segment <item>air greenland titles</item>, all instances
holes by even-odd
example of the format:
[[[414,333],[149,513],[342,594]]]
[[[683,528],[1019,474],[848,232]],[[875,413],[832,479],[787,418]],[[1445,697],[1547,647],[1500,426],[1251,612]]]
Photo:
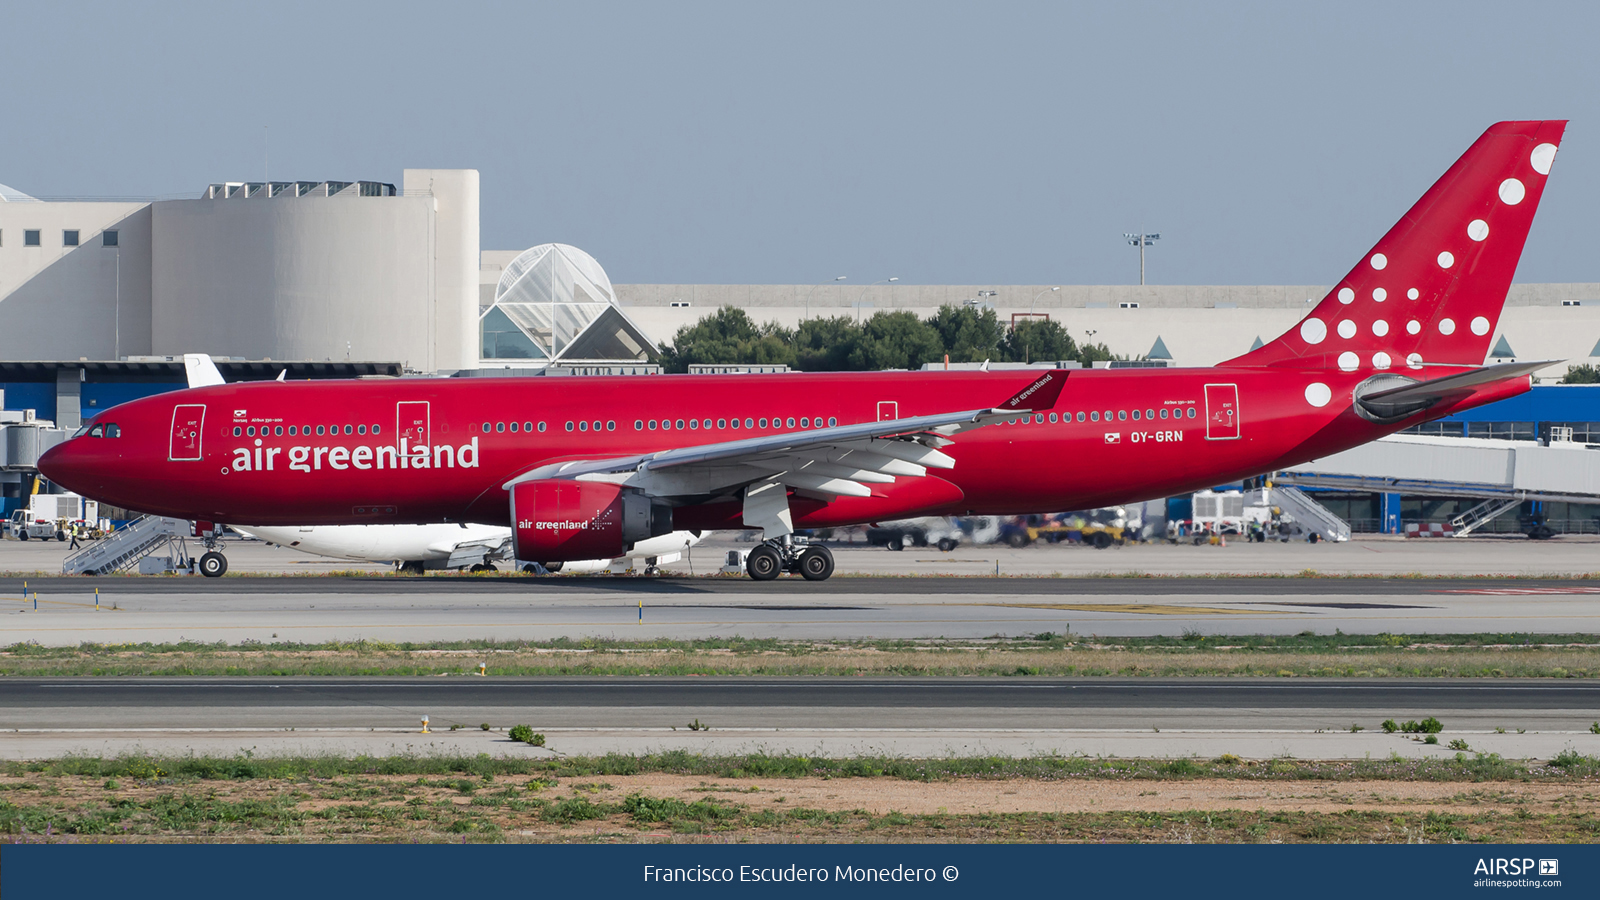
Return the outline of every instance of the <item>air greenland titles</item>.
[[[276,457],[287,451],[287,469],[307,473],[323,470],[325,463],[330,470],[357,470],[479,468],[478,438],[474,437],[468,443],[460,445],[445,444],[410,446],[408,438],[401,438],[399,444],[317,447],[308,446],[266,447],[260,437],[254,440],[254,447],[242,447],[231,450],[234,456],[230,469],[234,472],[277,471],[279,463]]]

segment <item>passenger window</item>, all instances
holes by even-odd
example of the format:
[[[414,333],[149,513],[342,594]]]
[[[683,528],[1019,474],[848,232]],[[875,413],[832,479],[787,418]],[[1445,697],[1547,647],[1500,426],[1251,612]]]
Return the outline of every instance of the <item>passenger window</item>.
[[[546,423],[542,421],[538,423],[538,432],[543,434],[546,430]]]
[[[684,429],[685,425],[684,420],[676,420],[675,425],[676,429],[680,430]]]
[[[523,432],[533,432],[533,424],[530,422],[523,422]]]
[[[834,427],[837,425],[837,421],[836,417],[829,417],[828,422],[829,427]]]
[[[1133,420],[1139,421],[1141,417],[1140,410],[1134,409],[1132,415]]]
[[[1186,416],[1188,418],[1195,418],[1196,414],[1194,406],[1187,409]]]
[[[283,426],[279,425],[274,427],[274,434],[277,436],[282,436],[284,431]]]
[[[647,423],[648,430],[656,430],[657,426],[657,420],[649,420],[648,425]]]
[[[319,424],[316,428],[316,432],[318,436],[324,435],[325,431],[325,426]]]
[[[727,421],[724,419],[717,419],[717,427],[719,430],[727,428]]]
[[[367,426],[364,424],[357,426],[357,433],[364,436],[367,432]]]
[[[498,433],[503,433],[505,430],[505,422],[499,422],[495,424],[495,431]]]
[[[256,432],[255,426],[250,426],[246,428],[246,432],[247,436],[254,436]]]
[[[1124,421],[1127,419],[1127,414],[1125,410],[1119,410],[1117,414],[1118,419]]]
[[[291,436],[295,436],[297,433],[297,426],[288,426],[288,434]]]
[[[582,432],[588,432],[588,421],[580,421],[578,424],[579,430]]]
[[[242,428],[239,426],[234,426],[233,431],[233,436],[237,437],[242,435]]]
[[[739,418],[735,418],[730,420],[730,424],[733,429],[739,429],[741,425]]]
[[[380,432],[380,426],[375,424],[371,428],[371,433],[374,435],[378,435]]]
[[[636,420],[635,425],[635,431],[644,430],[644,424],[643,420]]]
[[[510,423],[510,431],[513,433],[519,433],[519,423],[514,421]]]
[[[794,428],[796,424],[794,417],[789,417],[787,420],[787,428]]]
[[[565,423],[565,430],[568,432],[572,432],[574,429],[574,424],[571,420]]]
[[[609,433],[609,431],[614,431],[616,426],[614,420],[608,420],[606,423],[606,429]]]
[[[697,429],[699,424],[697,419],[690,419],[688,423],[691,430]]]
[[[108,438],[120,438],[120,426],[114,423],[110,423],[105,426],[105,436]]]
[[[1098,411],[1093,411],[1095,412],[1091,412],[1090,417],[1092,421],[1099,421],[1100,415]]]
[[[482,427],[482,431],[485,433],[490,433],[492,427],[490,423],[485,422]]]
[[[751,418],[744,418],[744,428],[753,428],[755,424],[754,420]]]
[[[760,428],[764,429],[768,428],[768,420],[765,418],[761,418],[759,421]]]
[[[1058,420],[1058,415],[1055,413],[1050,413],[1049,416],[1049,420],[1051,424],[1056,424]]]
[[[800,420],[800,427],[805,428],[809,428],[809,418],[803,416]]]
[[[600,420],[595,420],[593,423],[593,430],[597,432],[601,430],[602,424]]]
[[[1169,418],[1169,411],[1164,407],[1160,412],[1160,417],[1164,420]]]
[[[1146,409],[1145,413],[1146,419],[1154,420],[1155,415],[1154,410],[1150,409]]]

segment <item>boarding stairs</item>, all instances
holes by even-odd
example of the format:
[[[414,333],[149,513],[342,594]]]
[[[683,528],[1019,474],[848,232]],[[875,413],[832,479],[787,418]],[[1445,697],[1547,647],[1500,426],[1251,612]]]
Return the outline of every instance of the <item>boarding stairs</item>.
[[[1308,532],[1317,532],[1323,540],[1338,542],[1348,541],[1351,536],[1351,528],[1349,524],[1298,488],[1280,485],[1246,493],[1246,505],[1277,507]]]
[[[1519,497],[1496,497],[1484,501],[1456,517],[1451,522],[1453,537],[1465,537],[1474,530],[1486,524],[1506,512],[1519,506],[1523,500]]]
[[[181,546],[183,541],[191,532],[190,521],[147,515],[133,521],[66,559],[62,568],[63,574],[109,574],[133,568],[143,559],[171,543],[176,542]]]

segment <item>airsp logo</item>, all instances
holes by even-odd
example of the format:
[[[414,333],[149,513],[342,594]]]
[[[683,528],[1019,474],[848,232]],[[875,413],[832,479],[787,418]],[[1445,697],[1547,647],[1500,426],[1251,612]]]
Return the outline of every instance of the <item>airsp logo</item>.
[[[1555,876],[1559,874],[1559,861],[1556,859],[1540,859],[1538,862],[1538,868],[1540,876]]]

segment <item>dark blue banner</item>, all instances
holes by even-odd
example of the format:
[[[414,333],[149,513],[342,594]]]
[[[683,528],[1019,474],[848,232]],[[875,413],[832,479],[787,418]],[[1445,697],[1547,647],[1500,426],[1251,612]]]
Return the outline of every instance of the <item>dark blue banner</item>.
[[[698,897],[983,896],[1029,890],[1041,896],[1336,898],[1350,900],[1379,891],[1439,898],[1558,890],[1556,896],[1593,897],[1600,893],[1600,849],[1592,845],[868,845],[163,845],[23,844],[0,847],[0,891],[7,900],[88,900],[206,896],[233,900],[433,895],[440,891],[483,897]]]

